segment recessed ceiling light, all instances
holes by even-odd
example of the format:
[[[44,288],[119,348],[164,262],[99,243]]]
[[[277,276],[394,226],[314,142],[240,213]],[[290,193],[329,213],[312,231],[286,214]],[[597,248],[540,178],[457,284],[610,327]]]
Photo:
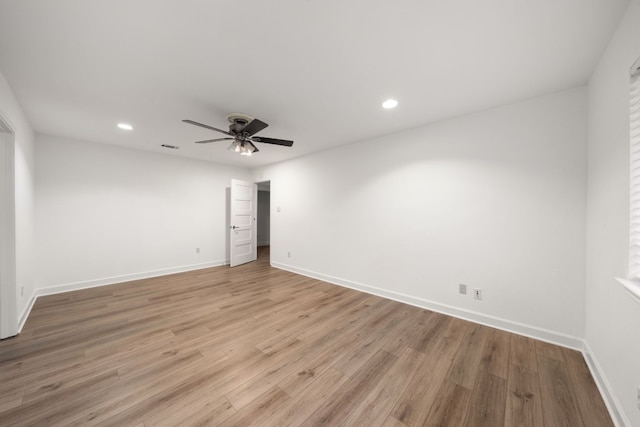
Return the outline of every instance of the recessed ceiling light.
[[[119,123],[118,122],[117,127],[124,130],[133,130],[133,127],[129,124],[123,123]]]
[[[388,99],[382,103],[382,107],[386,109],[390,109],[394,108],[398,105],[398,101],[394,99]]]

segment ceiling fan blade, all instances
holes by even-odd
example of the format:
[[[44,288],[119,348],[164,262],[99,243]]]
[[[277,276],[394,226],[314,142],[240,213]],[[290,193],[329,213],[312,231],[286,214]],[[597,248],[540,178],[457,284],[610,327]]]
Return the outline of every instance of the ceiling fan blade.
[[[244,127],[241,132],[250,136],[268,127],[268,124],[261,121],[257,119],[254,119]]]
[[[235,138],[228,137],[226,138],[222,138],[206,140],[199,141],[195,141],[195,143],[199,143],[199,144],[215,142],[219,141],[228,140],[232,140]]]
[[[194,125],[219,132],[232,136],[234,136],[234,135],[227,131],[223,130],[210,126],[187,119],[184,119],[183,122]]]
[[[293,141],[289,140],[278,139],[263,137],[252,137],[251,139],[256,142],[271,144],[284,146],[289,147],[293,146]]]

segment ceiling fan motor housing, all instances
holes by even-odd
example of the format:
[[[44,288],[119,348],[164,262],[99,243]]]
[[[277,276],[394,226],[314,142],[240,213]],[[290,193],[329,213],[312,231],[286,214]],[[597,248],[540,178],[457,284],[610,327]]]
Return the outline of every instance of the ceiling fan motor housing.
[[[229,113],[226,117],[230,124],[229,128],[231,133],[240,134],[243,128],[255,118],[248,115],[241,113]]]

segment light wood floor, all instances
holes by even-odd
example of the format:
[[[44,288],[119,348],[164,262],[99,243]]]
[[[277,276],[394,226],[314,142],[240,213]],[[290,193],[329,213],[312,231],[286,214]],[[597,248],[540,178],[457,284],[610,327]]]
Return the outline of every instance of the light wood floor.
[[[257,262],[235,268],[221,267],[39,298],[21,335],[0,342],[0,426],[67,425],[160,426],[220,425],[231,426],[267,425],[434,426],[612,426],[610,419],[581,353],[270,268],[266,256]]]

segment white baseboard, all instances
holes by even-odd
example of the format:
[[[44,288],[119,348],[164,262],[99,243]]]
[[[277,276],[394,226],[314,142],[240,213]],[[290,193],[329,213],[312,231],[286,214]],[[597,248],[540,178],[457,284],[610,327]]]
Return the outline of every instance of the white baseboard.
[[[168,268],[144,272],[121,275],[84,281],[58,285],[37,289],[37,296],[51,295],[66,292],[102,286],[147,278],[155,277],[184,272],[201,269],[220,266],[228,264],[228,261],[215,261]]]
[[[582,351],[583,347],[583,340],[573,336],[528,325],[513,321],[431,301],[421,298],[367,285],[349,280],[335,277],[311,271],[272,261],[270,265],[277,268],[345,287],[382,297],[426,309],[491,327],[499,329],[577,350]]]
[[[20,333],[38,297],[42,296],[51,295],[78,290],[110,285],[130,281],[155,277],[184,272],[219,266],[228,265],[230,260],[215,261],[174,267],[144,272],[121,275],[70,283],[35,289],[30,298],[29,302],[23,311],[19,319],[18,329],[18,333]]]
[[[29,298],[28,304],[27,305],[22,312],[18,320],[18,329],[17,333],[20,334],[27,319],[34,305],[37,298],[37,292],[38,291],[34,290]]]
[[[583,353],[584,357],[607,408],[612,419],[616,427],[631,427],[631,424],[625,415],[621,405],[613,392],[613,390],[598,362],[591,348],[585,339],[584,344]]]

